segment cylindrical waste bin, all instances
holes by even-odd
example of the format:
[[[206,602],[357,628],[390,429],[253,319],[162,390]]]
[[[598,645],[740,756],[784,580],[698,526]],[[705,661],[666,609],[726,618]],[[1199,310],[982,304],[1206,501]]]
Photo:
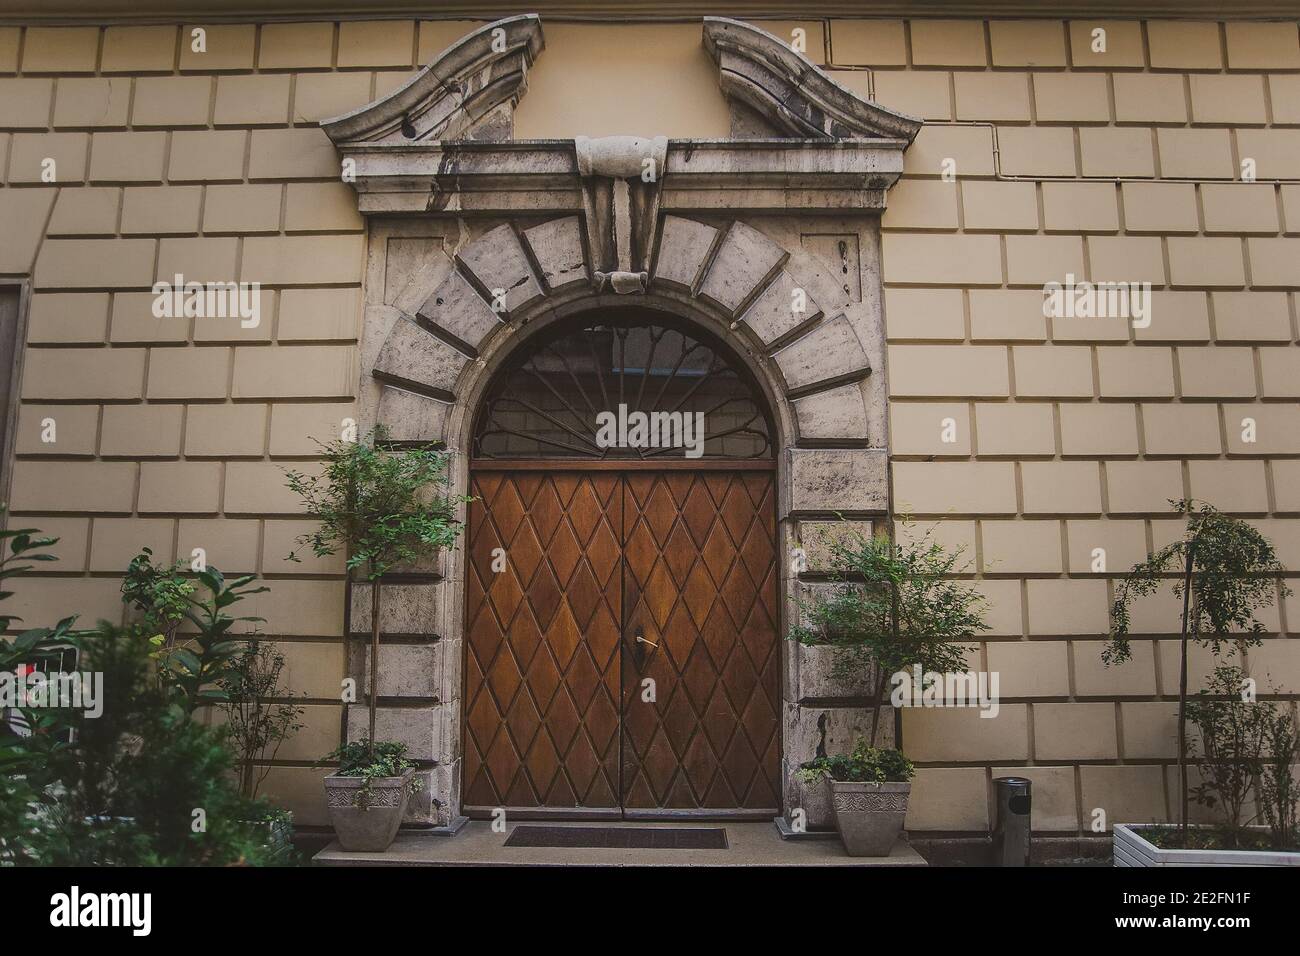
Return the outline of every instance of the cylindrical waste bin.
[[[996,811],[995,826],[992,836],[993,866],[1019,867],[1028,866],[1030,861],[1031,831],[1031,780],[1021,777],[1000,777],[993,780],[996,793]]]

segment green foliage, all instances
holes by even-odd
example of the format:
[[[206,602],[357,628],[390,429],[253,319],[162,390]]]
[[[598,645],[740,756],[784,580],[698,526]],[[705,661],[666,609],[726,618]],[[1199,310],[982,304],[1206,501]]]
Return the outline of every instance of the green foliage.
[[[446,485],[447,456],[443,452],[422,448],[395,450],[385,447],[386,437],[383,429],[375,429],[365,441],[320,443],[325,470],[319,475],[310,475],[294,470],[287,472],[287,486],[303,500],[309,514],[321,523],[317,529],[298,538],[299,544],[310,548],[319,557],[346,551],[348,570],[363,569],[369,579],[376,580],[392,568],[410,563],[453,544],[461,528],[454,516],[457,504],[471,499],[450,497],[438,491]],[[299,560],[294,553],[288,559]]]
[[[1262,816],[1269,826],[1276,848],[1295,847],[1296,834],[1297,796],[1293,765],[1296,755],[1296,723],[1289,710],[1245,692],[1250,683],[1244,671],[1238,666],[1220,663],[1207,681],[1207,687],[1187,702],[1187,716],[1199,727],[1203,758],[1201,762],[1201,784],[1189,789],[1193,800],[1218,812],[1223,844],[1231,849],[1255,845],[1246,827]],[[1247,817],[1248,802],[1253,790],[1259,810],[1257,816]]]
[[[165,684],[173,690],[187,714],[191,714],[200,704],[227,701],[229,697],[225,684],[233,671],[232,661],[242,650],[243,642],[229,638],[229,631],[236,623],[258,623],[264,620],[259,617],[232,617],[226,610],[250,595],[269,591],[267,587],[250,587],[256,575],[244,575],[228,582],[217,568],[210,566],[196,574],[196,579],[206,590],[203,600],[190,597],[183,617],[198,631],[191,640],[168,647],[160,646],[158,657]],[[157,646],[162,642],[155,636],[150,641]]]
[[[237,753],[240,791],[246,798],[255,798],[270,769],[269,762],[274,759],[283,741],[302,728],[303,709],[285,699],[294,696],[281,680],[285,662],[284,656],[272,646],[259,641],[248,641],[240,652],[231,659],[229,667],[217,683],[228,695],[223,707],[226,716],[229,738]]]
[[[408,747],[404,744],[395,742],[362,740],[346,743],[325,756],[316,766],[320,766],[326,762],[337,760],[339,765],[335,773],[340,776],[364,778],[364,782],[355,799],[356,805],[365,808],[369,805],[372,782],[378,779],[402,776],[415,767],[415,763],[407,757]],[[408,783],[409,792],[413,795],[422,788],[422,780],[413,776]]]
[[[906,782],[915,775],[915,766],[900,751],[893,749],[878,749],[871,746],[866,738],[860,738],[852,753],[818,757],[801,765],[795,776],[807,783],[815,782],[819,777],[827,776],[834,780],[844,782]]]
[[[1153,594],[1168,584],[1181,602],[1186,585],[1183,574],[1190,553],[1193,561],[1188,633],[1218,657],[1226,641],[1257,645],[1264,626],[1254,613],[1291,592],[1280,580],[1284,570],[1270,541],[1248,522],[1225,515],[1203,502],[1170,499],[1172,510],[1186,520],[1185,534],[1136,565],[1119,583],[1111,610],[1111,638],[1101,657],[1106,665],[1130,660],[1131,607],[1137,599]]]
[[[182,575],[187,568],[183,561],[171,566],[154,565],[152,549],[145,547],[129,564],[121,587],[122,601],[140,614],[143,627],[153,635],[162,635],[168,645],[190,606],[195,585]]]
[[[961,553],[947,551],[927,532],[918,539],[900,544],[883,537],[850,532],[824,538],[829,555],[833,582],[825,599],[802,603],[802,621],[791,630],[791,637],[805,644],[834,646],[842,649],[836,665],[837,677],[872,675],[877,689],[871,742],[874,746],[883,693],[891,676],[919,664],[923,673],[946,673],[966,670],[965,650],[958,642],[988,628],[982,619],[983,595],[951,576],[961,572],[957,565]]]
[[[232,760],[223,729],[206,727],[191,718],[180,699],[156,675],[144,629],[100,624],[96,630],[81,633],[82,668],[103,674],[103,712],[97,719],[76,711],[66,718],[74,732],[72,743],[52,754],[40,772],[27,775],[27,782],[36,799],[28,815],[30,833],[24,857],[13,861],[46,865],[217,865],[261,862],[263,849],[246,821],[261,811],[240,795],[232,777]]]

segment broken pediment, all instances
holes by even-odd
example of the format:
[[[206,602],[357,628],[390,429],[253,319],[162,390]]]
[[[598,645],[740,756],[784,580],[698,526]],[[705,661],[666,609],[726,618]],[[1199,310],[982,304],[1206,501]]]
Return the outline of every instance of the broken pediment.
[[[734,112],[747,118],[729,137],[670,138],[663,129],[634,129],[639,115],[633,110],[625,117],[637,135],[533,139],[514,137],[515,107],[527,89],[530,68],[543,48],[542,24],[536,15],[521,15],[486,24],[453,43],[403,87],[368,106],[321,124],[344,158],[345,180],[355,185],[362,214],[514,215],[523,212],[582,212],[599,282],[620,290],[644,289],[650,257],[649,236],[662,211],[705,207],[768,213],[790,209],[873,210],[884,208],[885,192],[902,173],[902,154],[920,129],[921,121],[873,103],[835,83],[826,72],[773,35],[740,20],[703,18],[701,57],[717,65],[719,87]],[[602,78],[595,72],[585,82],[598,85]]]
[[[462,140],[503,140],[511,138],[510,111],[526,89],[528,70],[544,46],[540,19],[535,15],[521,15],[492,22],[470,33],[451,45],[401,88],[367,106],[320,124],[336,145],[409,145]]]
[[[835,83],[823,70],[772,34],[750,24],[729,18],[708,17],[704,18],[704,44],[718,65],[720,85],[727,98],[742,103],[782,134],[798,138],[841,139],[864,138],[895,138],[910,142],[918,133],[923,121],[868,101]]]

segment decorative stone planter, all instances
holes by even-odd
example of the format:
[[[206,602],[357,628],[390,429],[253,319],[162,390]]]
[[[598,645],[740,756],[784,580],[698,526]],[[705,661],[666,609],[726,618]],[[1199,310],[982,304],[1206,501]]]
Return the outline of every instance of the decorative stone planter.
[[[402,820],[410,794],[410,783],[414,771],[408,771],[403,776],[371,779],[367,793],[362,794],[366,778],[331,775],[324,778],[328,813],[340,845],[344,850],[379,852],[387,849],[395,837]]]
[[[1116,824],[1113,830],[1113,862],[1115,867],[1230,866],[1300,866],[1300,852],[1265,850],[1186,849],[1167,849],[1158,847],[1142,837],[1136,825]],[[1140,826],[1141,830],[1154,829],[1173,830],[1174,824]],[[1207,829],[1203,825],[1192,829]]]
[[[832,802],[837,826],[846,852],[851,856],[877,857],[890,855],[903,829],[911,786],[911,782],[859,782],[831,781]]]

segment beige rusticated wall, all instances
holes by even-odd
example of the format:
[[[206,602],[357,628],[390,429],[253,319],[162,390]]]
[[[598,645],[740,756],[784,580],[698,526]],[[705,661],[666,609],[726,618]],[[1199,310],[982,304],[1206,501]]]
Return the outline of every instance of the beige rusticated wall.
[[[1001,674],[1002,714],[991,721],[964,710],[908,712],[904,744],[921,765],[909,826],[955,832],[987,828],[989,777],[1011,767],[1035,780],[1035,826],[1064,833],[1088,827],[1098,806],[1114,821],[1163,819],[1169,810],[1177,610],[1167,598],[1141,610],[1134,662],[1107,672],[1098,659],[1111,583],[1090,571],[1093,548],[1104,547],[1113,573],[1176,533],[1163,500],[1191,494],[1260,520],[1290,566],[1300,569],[1300,351],[1296,344],[1300,209],[1300,49],[1296,23],[875,21],[809,21],[763,24],[782,37],[804,28],[809,54],[853,90],[927,119],[883,220],[895,504],[967,550],[993,626],[972,659]],[[260,571],[274,590],[250,603],[287,655],[296,689],[307,696],[307,728],[285,746],[268,785],[308,823],[323,822],[313,760],[336,742],[344,596],[338,561],[284,562],[302,522],[280,469],[312,460],[311,436],[332,437],[353,411],[365,232],[318,119],[355,108],[392,89],[474,23],[351,22],[209,25],[205,55],[189,52],[189,26],[0,27],[0,275],[34,276],[12,498],[15,512],[62,538],[60,572],[25,582],[14,602],[33,624],[70,612],[117,618],[119,574],[142,544],[167,558],[201,546],[224,571]],[[518,136],[642,135],[726,136],[728,117],[696,24],[611,26],[544,23],[547,42],[517,115]],[[1066,276],[1151,282],[1156,290],[1152,326],[1136,332],[1121,320],[1044,320],[1040,288]],[[179,271],[190,279],[261,281],[263,323],[245,331],[233,320],[154,320],[147,287]],[[1268,613],[1270,637],[1250,663],[1300,691],[1300,601]],[[1241,159],[1254,158],[1260,183],[1240,183]],[[1108,52],[1089,52],[1090,31],[1107,29]],[[41,183],[41,161],[56,159],[58,183]],[[1258,441],[1240,441],[1243,417],[1257,420]],[[57,420],[57,442],[41,442],[45,418]],[[942,442],[944,419],[953,419],[956,442]],[[956,183],[943,180],[944,159],[955,161]]]

